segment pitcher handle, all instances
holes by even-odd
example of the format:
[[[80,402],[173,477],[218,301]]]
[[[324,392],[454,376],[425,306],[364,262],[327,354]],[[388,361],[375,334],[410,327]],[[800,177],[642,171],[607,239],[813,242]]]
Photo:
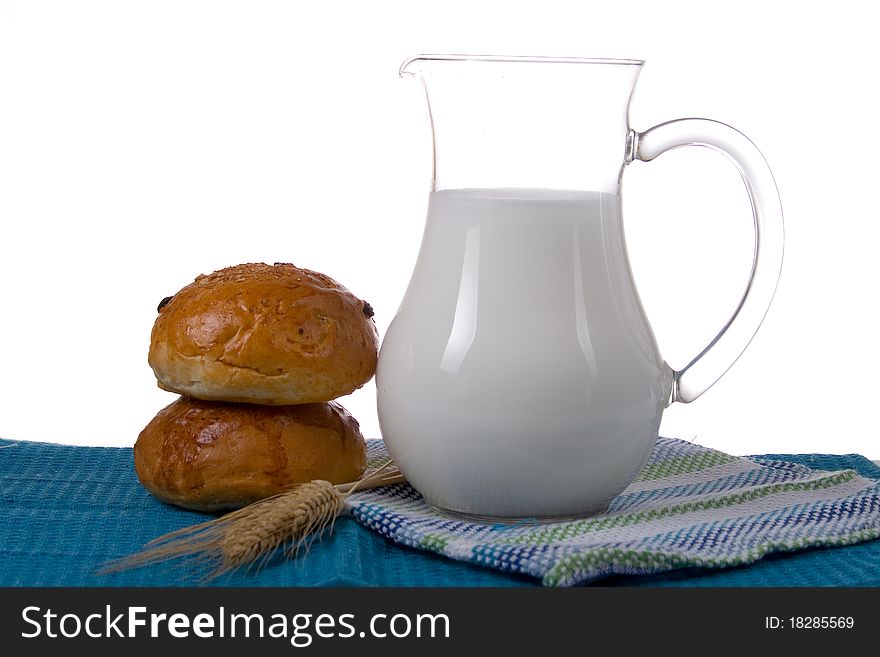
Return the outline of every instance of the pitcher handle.
[[[662,123],[642,133],[630,131],[626,160],[628,164],[636,159],[646,162],[669,150],[683,146],[702,146],[711,148],[728,157],[738,169],[750,197],[755,230],[755,242],[750,279],[739,304],[723,328],[693,360],[674,375],[674,385],[671,400],[688,403],[696,399],[720,379],[736,361],[751,341],[764,319],[777,287],[783,259],[784,229],[781,203],[773,175],[761,152],[744,134],[726,124],[709,119],[689,118]]]

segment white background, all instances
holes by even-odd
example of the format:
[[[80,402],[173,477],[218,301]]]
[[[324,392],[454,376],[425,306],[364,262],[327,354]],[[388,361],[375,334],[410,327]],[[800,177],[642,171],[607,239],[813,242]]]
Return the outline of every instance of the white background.
[[[0,435],[8,438],[129,446],[156,411],[175,397],[158,389],[145,360],[156,304],[203,272],[245,261],[288,261],[329,274],[374,305],[381,335],[394,315],[408,280],[421,238],[430,171],[422,101],[413,85],[396,77],[401,60],[420,51],[646,58],[630,113],[637,130],[681,116],[705,116],[733,124],[756,141],[775,172],[786,216],[786,258],[777,297],[761,331],[735,367],[700,400],[668,409],[661,432],[734,453],[857,452],[879,458],[877,282],[880,277],[876,116],[880,116],[875,23],[860,3],[706,2],[349,2],[0,1]],[[628,168],[625,178],[625,221],[635,278],[664,356],[673,367],[685,365],[723,325],[746,285],[753,239],[747,198],[737,173],[723,158],[705,149],[682,149]],[[360,420],[366,436],[378,436],[374,386],[341,400]]]

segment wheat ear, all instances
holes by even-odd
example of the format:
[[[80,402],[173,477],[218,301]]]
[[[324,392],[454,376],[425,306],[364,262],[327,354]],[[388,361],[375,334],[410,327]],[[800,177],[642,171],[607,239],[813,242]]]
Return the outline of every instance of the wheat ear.
[[[166,534],[146,544],[145,550],[108,564],[101,572],[110,573],[176,559],[187,558],[208,562],[213,567],[205,578],[209,580],[244,566],[262,566],[280,546],[286,546],[285,557],[294,557],[327,529],[332,530],[333,523],[344,508],[345,499],[355,491],[404,482],[403,476],[389,461],[355,482],[334,485],[326,481],[317,480],[295,486],[291,490],[259,501],[215,519]]]

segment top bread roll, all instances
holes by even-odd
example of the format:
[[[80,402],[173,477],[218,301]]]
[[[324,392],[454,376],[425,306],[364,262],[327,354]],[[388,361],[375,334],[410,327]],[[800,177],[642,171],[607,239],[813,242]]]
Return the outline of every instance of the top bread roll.
[[[270,264],[241,264],[201,276],[159,306],[159,315],[152,330],[149,361],[161,388],[199,399],[274,405],[286,405],[329,401],[357,390],[374,375],[377,361],[378,337],[371,307],[326,275],[282,263]]]

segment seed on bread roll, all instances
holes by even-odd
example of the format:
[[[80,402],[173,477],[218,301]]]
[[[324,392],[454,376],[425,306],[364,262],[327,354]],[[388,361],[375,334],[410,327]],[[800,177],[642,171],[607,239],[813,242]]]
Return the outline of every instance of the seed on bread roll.
[[[273,405],[286,405],[329,401],[358,389],[375,374],[379,338],[372,317],[372,308],[334,280],[322,274],[282,263],[270,264],[241,264],[201,276],[170,298],[163,299],[152,333],[148,360],[162,389],[201,399]]]
[[[293,485],[318,479],[336,483],[356,481],[366,466],[366,449],[357,421],[336,402],[293,406],[263,406],[202,401],[181,397],[158,413],[140,434],[134,447],[134,464],[139,480],[157,498],[184,508],[207,511],[235,509],[289,489]]]

